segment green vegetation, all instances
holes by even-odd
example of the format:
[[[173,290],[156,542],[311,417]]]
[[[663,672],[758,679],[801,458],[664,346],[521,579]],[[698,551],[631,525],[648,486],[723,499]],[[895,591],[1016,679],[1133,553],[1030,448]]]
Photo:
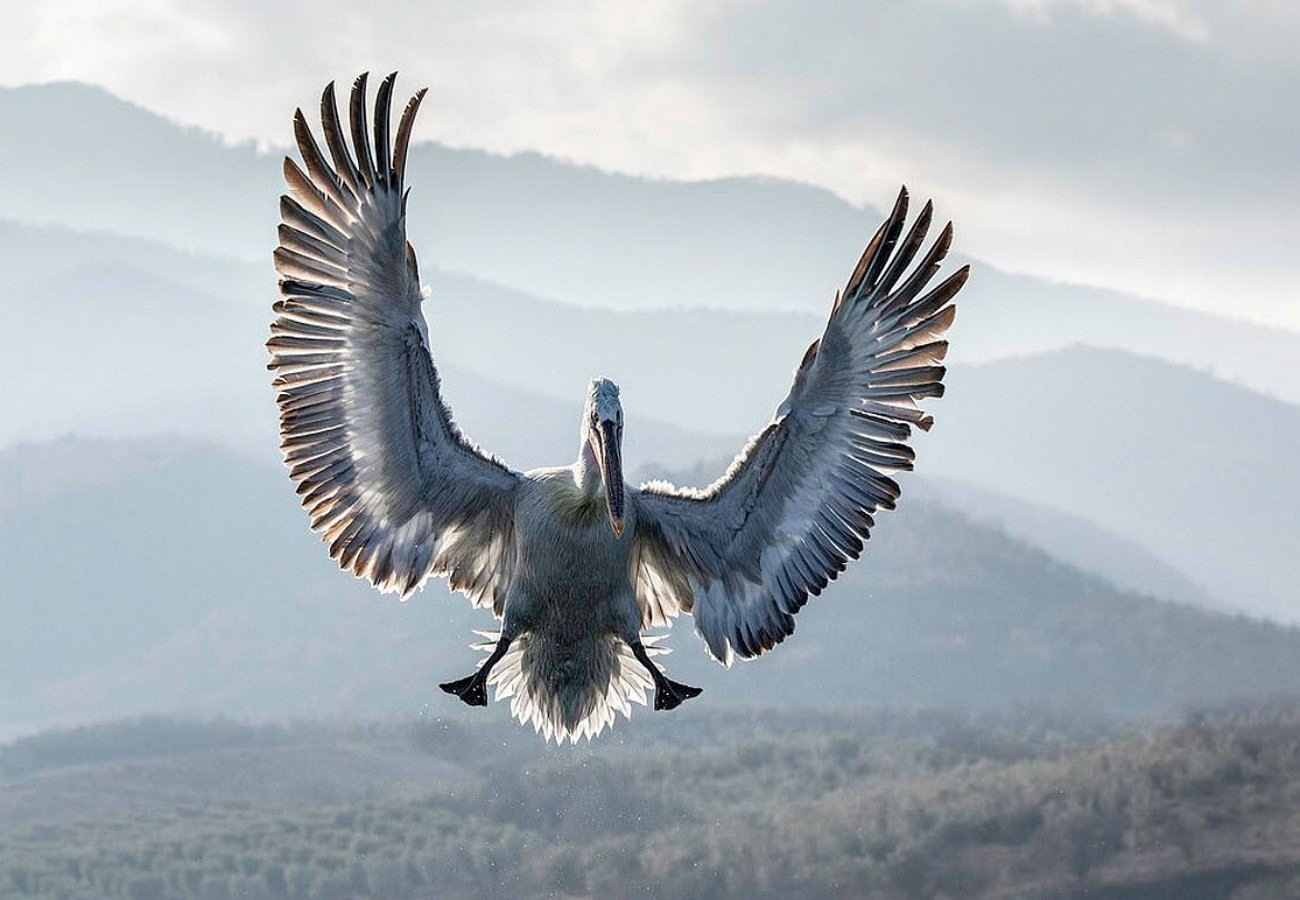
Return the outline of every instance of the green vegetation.
[[[637,734],[578,748],[546,748],[500,723],[258,728],[151,720],[46,735],[0,752],[11,771],[17,750],[39,746],[51,764],[6,779],[1,795],[34,797],[35,803],[0,802],[0,897],[85,898],[363,898],[559,896],[699,898],[718,897],[957,897],[1256,898],[1300,895],[1300,710],[1276,707],[1201,716],[1174,727],[1120,730],[1031,716],[981,720],[934,713],[853,715],[734,713],[639,721]],[[296,796],[231,793],[213,772],[246,779],[251,759],[286,753],[320,777]],[[341,802],[319,787],[349,776],[369,782]],[[325,772],[325,745],[353,754],[339,771]],[[123,804],[78,807],[73,787]],[[384,760],[397,775],[386,787],[371,777]],[[146,783],[155,791],[150,805],[132,801]],[[431,761],[456,775],[438,780],[428,776]],[[190,739],[210,728],[211,746],[200,750]],[[210,785],[206,798],[194,799],[194,783]],[[124,761],[133,734],[141,753]],[[159,747],[157,735],[187,735]]]
[[[21,776],[41,770],[79,764],[100,763],[121,759],[146,758],[219,748],[276,745],[288,741],[289,737],[285,728],[275,725],[256,726],[233,722],[200,722],[162,717],[147,717],[141,719],[52,730],[16,740],[0,749],[0,776]]]

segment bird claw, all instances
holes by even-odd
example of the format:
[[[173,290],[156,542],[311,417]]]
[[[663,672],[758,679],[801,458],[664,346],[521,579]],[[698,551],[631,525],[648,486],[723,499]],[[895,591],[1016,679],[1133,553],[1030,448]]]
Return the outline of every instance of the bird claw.
[[[670,680],[665,677],[656,687],[654,705],[654,710],[668,710],[676,708],[684,701],[697,696],[702,693],[702,689]]]
[[[446,692],[457,696],[469,706],[487,706],[486,679],[481,677],[481,671],[474,674],[455,681],[439,684],[440,688]]]

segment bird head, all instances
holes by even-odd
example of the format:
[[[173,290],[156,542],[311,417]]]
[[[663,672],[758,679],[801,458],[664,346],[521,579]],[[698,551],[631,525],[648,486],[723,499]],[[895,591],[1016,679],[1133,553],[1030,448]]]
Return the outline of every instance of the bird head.
[[[623,416],[618,387],[608,379],[596,378],[590,384],[584,411],[583,428],[584,438],[598,466],[604,489],[611,526],[615,535],[621,538],[624,528],[624,486],[621,456],[621,446],[623,427]]]

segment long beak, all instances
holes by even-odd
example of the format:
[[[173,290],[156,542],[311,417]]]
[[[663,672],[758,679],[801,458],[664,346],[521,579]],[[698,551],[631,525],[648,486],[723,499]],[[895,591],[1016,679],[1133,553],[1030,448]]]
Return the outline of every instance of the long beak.
[[[621,459],[621,444],[616,422],[600,422],[600,444],[602,463],[602,472],[611,526],[616,537],[621,537],[624,530],[624,484]]]

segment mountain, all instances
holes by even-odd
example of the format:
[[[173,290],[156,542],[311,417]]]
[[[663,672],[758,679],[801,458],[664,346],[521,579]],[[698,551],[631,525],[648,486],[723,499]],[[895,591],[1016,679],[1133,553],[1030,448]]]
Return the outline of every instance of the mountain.
[[[1054,558],[1101,577],[1124,590],[1221,610],[1232,605],[1229,600],[1214,598],[1200,585],[1161,559],[1137,541],[1123,537],[1083,517],[977,486],[969,482],[944,477],[917,477],[909,480],[907,488],[908,497],[945,506],[981,524],[995,526],[1017,540],[1041,549]]]
[[[1286,465],[1297,449],[1297,409],[1184,367],[1118,352],[1076,348],[986,365],[954,365],[933,434],[918,438],[922,475],[947,475],[1014,500],[993,517],[1008,530],[1125,587],[1190,601],[1208,596],[1219,606],[1296,620],[1292,545],[1300,527],[1284,501],[1295,480]],[[784,397],[795,352],[816,329],[816,321],[798,314],[707,311],[624,312],[588,309],[546,301],[470,277],[434,271],[435,298],[426,306],[434,352],[444,373],[447,396],[468,433],[518,467],[559,463],[573,456],[578,403],[589,377],[605,373],[622,383],[629,419],[626,449],[630,470],[647,462],[678,469],[700,460],[728,459]],[[155,244],[13,226],[9,229],[30,252],[22,278],[5,291],[7,322],[21,336],[0,366],[10,390],[10,410],[0,425],[0,443],[72,433],[107,436],[173,433],[211,437],[263,459],[274,458],[274,415],[262,351],[268,315],[266,301],[204,293],[196,284],[154,274],[155,267],[183,280],[188,256]],[[1186,488],[1213,473],[1214,483],[1234,486],[1215,505],[1222,531],[1187,525],[1200,513],[1200,493]],[[238,262],[201,257],[199,266],[224,290],[252,274]],[[1034,507],[1046,507],[1088,520],[1046,529]],[[983,519],[978,498],[953,504]],[[1099,553],[1106,540],[1089,522],[1125,544]],[[1026,441],[1034,443],[1033,466],[1021,462]],[[123,262],[108,262],[113,246],[124,252]],[[62,243],[67,267],[53,264]]]
[[[6,217],[30,222],[112,232],[125,236],[152,238],[175,246],[269,260],[269,242],[274,238],[274,203],[268,211],[265,199],[280,194],[278,160],[257,152],[252,145],[230,146],[197,129],[186,128],[96,88],[74,83],[0,89],[0,108],[7,117],[0,124],[0,141],[10,168],[2,178]]]
[[[900,475],[906,502],[940,507],[1044,552],[1049,556],[1102,579],[1121,590],[1223,611],[1232,607],[1228,601],[1210,596],[1204,588],[1142,546],[1080,516],[1031,502],[954,478]],[[639,484],[664,478],[676,484],[699,486],[711,484],[731,464],[732,456],[702,460],[682,470],[660,465],[644,466],[636,471],[631,480]]]
[[[275,409],[264,347],[271,316],[269,308],[207,294],[126,264],[92,262],[93,254],[82,253],[77,264],[7,291],[6,324],[19,336],[0,366],[13,402],[0,424],[0,445],[72,432],[93,437],[169,433],[208,437],[263,459],[275,458]],[[574,458],[586,377],[574,378],[558,401],[526,388],[527,373],[507,368],[499,357],[465,372],[458,361],[476,362],[471,352],[450,354],[441,366],[446,394],[469,434],[520,468],[559,464]],[[721,454],[740,446],[736,438],[697,434],[642,414],[629,427],[628,464],[654,460],[685,466],[702,452]],[[479,373],[486,372],[516,382],[503,385]],[[434,342],[440,358],[444,336],[440,333]],[[546,388],[556,382],[538,378]]]
[[[762,425],[788,389],[790,374],[805,345],[821,332],[822,318],[808,314],[684,309],[621,312],[560,303],[471,276],[423,267],[434,294],[425,310],[439,363],[569,402],[582,393],[589,378],[599,373],[613,377],[623,386],[633,419],[647,416],[694,430],[743,438]],[[271,266],[179,250],[158,242],[0,221],[0,303],[22,331],[52,335],[59,346],[81,352],[80,340],[92,344],[92,353],[108,352],[103,341],[149,343],[155,348],[142,356],[115,355],[96,364],[98,371],[118,377],[167,345],[190,355],[204,350],[176,342],[177,333],[199,340],[210,330],[228,335],[219,348],[223,361],[208,362],[219,370],[244,369],[259,362],[275,283]],[[1013,352],[1014,342],[1002,334],[995,311],[962,302],[954,355],[970,344],[987,344],[993,356]],[[114,304],[128,303],[137,296],[185,310],[192,324],[163,315],[155,328],[138,312],[117,323]],[[1242,332],[1239,344],[1256,347],[1259,364],[1290,369],[1287,343],[1269,344],[1266,335]],[[0,370],[12,381],[33,377],[12,358],[0,362]],[[1232,323],[1205,317],[1206,327],[1232,332]],[[1122,317],[1118,299],[1100,319]],[[11,428],[7,439],[47,436],[48,432],[20,435]],[[1095,347],[1108,344],[1099,330],[1093,333]],[[989,334],[969,341],[977,329]],[[237,334],[228,326],[238,318]]]
[[[249,307],[178,285],[144,270],[113,263],[86,262],[6,293],[6,326],[23,339],[13,342],[0,369],[14,389],[8,414],[0,424],[0,440],[8,442],[67,431],[121,433],[139,427],[138,417],[154,407],[171,404],[189,411],[163,431],[183,430],[194,420],[210,419],[207,397],[241,395],[255,379],[264,385],[260,402],[248,404],[240,416],[213,422],[199,434],[215,429],[241,431],[251,420],[268,430],[274,422],[264,367],[267,316],[254,317]]]
[[[771,311],[798,305],[794,285],[819,283],[818,269],[851,255],[870,216],[814,189],[779,182],[668,183],[602,173],[532,156],[508,158],[423,145],[415,152],[413,180],[446,202],[412,205],[412,230],[431,235],[424,270],[435,294],[427,312],[449,399],[468,433],[518,466],[560,462],[572,455],[578,398],[592,374],[619,380],[629,413],[628,463],[680,467],[730,454],[772,414],[802,348],[819,330],[823,296],[806,313]],[[934,434],[919,441],[921,473],[949,476],[1022,502],[997,516],[1004,527],[1082,565],[1104,560],[1108,577],[1128,587],[1194,600],[1179,572],[1220,604],[1295,620],[1293,543],[1300,531],[1284,500],[1294,494],[1295,408],[1224,384],[1207,371],[1286,396],[1300,346],[1291,335],[1094,291],[1009,276],[980,265],[963,301],[953,340],[956,360]],[[273,417],[262,349],[274,281],[261,247],[269,244],[277,183],[272,159],[175,125],[93,89],[64,85],[0,91],[0,131],[40,125],[50,137],[44,153],[14,132],[2,137],[18,156],[0,175],[9,214],[54,224],[0,223],[0,299],[14,340],[0,365],[10,401],[0,425],[0,444],[67,433],[116,436],[169,432],[215,438],[256,458],[273,459]],[[960,362],[1059,344],[1071,336],[1164,356],[1137,366],[1123,353],[1069,350],[973,367]],[[1123,561],[1122,548],[1089,558],[1101,537],[1089,523],[1152,553],[1167,569],[1151,586],[1124,575],[1155,571],[1146,557]],[[657,304],[656,277],[682,284],[675,309],[602,308],[543,300],[534,291],[607,307]],[[1044,531],[1033,508],[1046,506],[1088,520],[1075,527]],[[779,246],[790,222],[799,226],[789,253],[756,253],[760,246]],[[1214,496],[1214,525],[1199,525],[1209,509],[1201,485],[1231,485]],[[744,310],[690,308],[723,296],[743,299]],[[679,238],[698,250],[699,267],[681,265]],[[118,230],[138,237],[69,230],[56,223]],[[756,255],[780,270],[747,270],[742,259]],[[435,264],[527,286],[527,292]],[[176,250],[161,240],[234,255]],[[1166,364],[1169,358],[1190,361],[1199,371]]]
[[[920,453],[925,473],[948,476],[1081,516],[1140,545],[1239,609],[1292,622],[1300,620],[1300,561],[1295,551],[1300,530],[1300,470],[1293,464],[1300,449],[1300,408],[1159,360],[1108,350],[1075,346],[1065,351],[960,368],[950,371],[941,417]]]
[[[335,568],[306,526],[284,475],[210,444],[162,438],[130,441],[69,440],[19,446],[0,453],[0,681],[0,731],[15,735],[45,724],[155,712],[264,716],[453,714],[460,711],[434,685],[473,666],[472,629],[492,628],[492,618],[434,583],[405,604],[381,596]],[[775,653],[727,672],[706,659],[684,616],[674,630],[667,665],[674,676],[705,687],[705,704],[822,707],[870,704],[937,704],[996,710],[1025,704],[1126,715],[1168,710],[1189,703],[1300,691],[1300,631],[1126,593],[941,506],[907,502],[899,513],[882,517],[866,557],[800,614],[798,632]]]
[[[613,174],[531,154],[507,157],[425,143],[411,149],[410,234],[425,267],[475,276],[529,294],[589,307],[629,310],[711,308],[748,312],[801,311],[820,320],[879,219],[878,211],[856,208],[820,188],[778,180],[746,178],[704,182],[670,182]],[[136,236],[256,262],[270,284],[268,259],[276,222],[280,156],[227,145],[83,85],[68,83],[0,89],[0,140],[9,163],[0,173],[0,191],[8,218]],[[1299,334],[1197,313],[1124,294],[1015,275],[977,261],[954,333],[954,358],[974,361],[1060,348],[1074,341],[1126,349],[1213,371],[1218,376],[1285,399],[1300,400]],[[797,361],[801,344],[779,355],[786,370]],[[815,326],[796,330],[804,343],[816,335]],[[260,304],[267,291],[244,282]]]
[[[272,268],[180,251],[157,242],[0,222],[0,300],[11,328],[30,337],[0,364],[0,372],[12,383],[29,385],[13,414],[0,425],[0,443],[48,436],[66,430],[121,434],[110,427],[114,418],[132,421],[131,431],[189,431],[194,412],[210,405],[235,413],[229,394],[237,389],[250,405],[235,421],[266,413],[265,341],[275,287]],[[621,383],[632,417],[629,450],[636,454],[639,426],[656,419],[694,430],[728,436],[727,453],[765,423],[788,388],[791,369],[820,323],[799,313],[751,313],[685,309],[668,312],[620,312],[551,302],[480,279],[424,268],[435,295],[425,308],[436,359],[445,373],[458,370],[574,405],[592,376],[607,374]],[[458,396],[455,375],[448,388],[455,411],[474,417],[475,398]],[[165,407],[182,418],[170,424],[160,413],[145,414],[152,398],[174,397]],[[647,458],[682,466],[687,459],[661,460],[652,452]],[[95,371],[94,383],[87,386],[84,371]],[[146,418],[153,429],[140,429],[139,419]]]
[[[134,271],[235,304],[268,300],[275,292],[274,274],[265,261],[253,262],[206,253],[183,250],[169,243],[99,231],[76,230],[62,225],[39,225],[0,218],[0,252],[5,264],[0,269],[0,291],[7,307],[13,294],[20,296],[75,271],[123,269]]]

